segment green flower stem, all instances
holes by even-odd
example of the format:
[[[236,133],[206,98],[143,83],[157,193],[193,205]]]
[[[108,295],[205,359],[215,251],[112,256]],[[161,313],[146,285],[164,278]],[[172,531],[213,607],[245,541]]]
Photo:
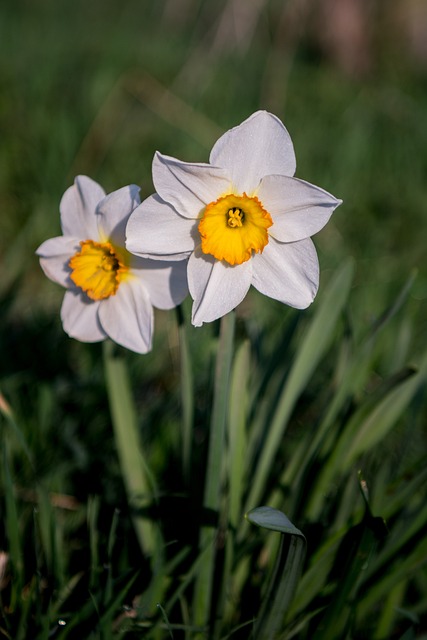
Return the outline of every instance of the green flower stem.
[[[187,332],[181,307],[176,307],[178,325],[180,352],[181,395],[182,409],[182,460],[184,476],[188,483],[190,479],[191,469],[191,448],[193,428],[194,406],[194,393],[193,376],[187,336]]]
[[[209,446],[204,498],[204,509],[218,513],[220,502],[220,494],[221,472],[225,442],[226,419],[227,415],[231,366],[233,354],[233,346],[235,323],[235,315],[233,311],[221,319],[220,333],[216,363],[213,407],[210,427]],[[215,530],[211,527],[201,527],[199,548],[203,558],[195,584],[195,588],[193,604],[194,624],[203,627],[209,623],[215,555]]]
[[[155,550],[155,543],[156,537],[153,523],[145,518],[142,511],[151,503],[156,494],[156,490],[154,482],[143,454],[140,442],[135,408],[131,391],[129,377],[123,357],[115,354],[115,345],[107,340],[104,344],[104,362],[107,388],[114,434],[122,476],[124,481],[135,530],[142,552],[148,556],[152,556]]]

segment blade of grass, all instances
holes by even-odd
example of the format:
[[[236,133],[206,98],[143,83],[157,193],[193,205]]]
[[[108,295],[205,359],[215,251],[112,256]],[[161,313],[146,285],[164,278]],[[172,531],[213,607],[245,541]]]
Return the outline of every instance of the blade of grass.
[[[284,471],[280,485],[287,486],[292,480],[293,486],[298,485],[310,460],[315,458],[321,445],[331,431],[331,427],[345,404],[351,396],[359,394],[367,383],[367,379],[372,368],[372,360],[378,336],[388,323],[399,310],[407,299],[415,278],[415,273],[412,273],[393,302],[381,315],[377,321],[373,324],[365,340],[352,352],[349,339],[344,338],[335,376],[335,391],[328,405],[325,415],[316,429],[313,437],[311,433],[307,441],[303,441]],[[295,492],[295,498],[299,499],[298,492]]]
[[[341,469],[348,468],[363,452],[371,449],[384,438],[408,406],[413,397],[423,382],[427,372],[427,357],[425,357],[418,372],[410,376],[394,389],[377,405],[366,419],[362,423],[357,426],[352,434],[348,434],[351,439],[351,443],[345,438],[343,445],[345,452],[340,465]]]
[[[113,574],[112,570],[113,566],[112,562],[113,560],[113,551],[116,540],[116,534],[119,521],[120,513],[119,509],[115,509],[113,515],[111,526],[109,534],[107,547],[108,569],[107,578],[104,597],[106,601],[110,600],[112,596],[113,580]]]
[[[358,592],[366,576],[366,571],[373,560],[378,545],[385,540],[388,535],[388,530],[382,518],[373,516],[370,508],[368,486],[360,471],[358,485],[364,504],[364,513],[362,521],[349,529],[344,538],[336,555],[332,571],[328,578],[328,582],[334,584],[334,590],[324,613],[319,619],[315,637],[321,640],[327,640],[332,637],[346,637],[351,619],[354,615]]]
[[[161,631],[161,618],[157,615],[159,610],[158,605],[160,602],[163,607],[163,600],[170,587],[171,578],[179,565],[185,560],[190,552],[190,547],[184,547],[168,562],[163,564],[155,573],[147,590],[134,601],[134,607],[142,612],[148,611],[152,603],[156,603],[151,615],[158,617],[150,623],[151,627],[151,633],[150,638],[162,638]],[[194,578],[193,574],[189,579],[187,575],[179,584],[179,587],[173,591],[172,600],[168,600],[164,606],[164,611],[171,611],[182,592]]]
[[[0,412],[4,417],[10,429],[10,432],[15,436],[27,457],[33,471],[34,471],[35,467],[32,453],[24,436],[15,418],[14,412],[4,396],[0,390]]]
[[[399,559],[403,549],[413,547],[416,543],[418,538],[422,536],[427,524],[427,505],[421,507],[417,504],[416,512],[408,522],[403,518],[394,524],[393,534],[388,545],[381,551],[376,560],[366,573],[366,578],[370,577],[374,574],[386,571],[390,564]],[[400,564],[403,564],[403,559]]]
[[[367,411],[367,406],[363,405],[347,423],[343,432],[322,470],[314,488],[307,510],[308,518],[315,520],[321,511],[325,496],[328,492],[328,487],[338,473],[344,473],[364,451],[369,450],[381,441],[393,427],[406,409],[425,378],[427,373],[427,354],[425,354],[421,362],[419,371],[402,381],[396,378],[396,384],[383,398]]]
[[[178,322],[179,341],[180,349],[180,361],[182,412],[182,461],[184,476],[188,482],[190,479],[191,466],[191,452],[193,429],[194,407],[194,391],[193,376],[186,329],[184,318],[181,307],[177,306],[176,310]]]
[[[352,613],[354,596],[364,576],[364,569],[375,551],[377,542],[374,532],[367,521],[356,526],[349,531],[345,539],[345,549],[336,556],[335,564],[340,557],[340,576],[334,590],[331,601],[328,605],[315,632],[316,640],[329,640],[333,637],[344,638],[348,629],[349,620]]]
[[[250,367],[250,346],[249,341],[244,341],[236,351],[231,377],[227,432],[228,445],[227,464],[229,502],[228,511],[228,528],[225,540],[225,549],[221,588],[216,607],[216,622],[213,637],[219,639],[224,618],[224,611],[231,587],[235,545],[235,538],[242,511],[242,499],[244,487],[245,465],[247,450],[246,428],[247,410],[249,402],[248,391],[248,382]]]
[[[244,487],[246,453],[247,447],[246,429],[247,411],[249,402],[248,391],[250,364],[250,342],[244,341],[237,350],[231,379],[229,409],[228,432],[228,452],[229,462],[228,466],[229,478],[229,520],[231,528],[236,530],[242,516],[242,499]]]
[[[221,318],[220,332],[216,363],[213,407],[210,428],[208,457],[203,507],[218,512],[220,503],[220,495],[221,473],[225,440],[226,422],[228,407],[230,373],[233,354],[233,347],[235,324],[235,313],[231,312]],[[203,526],[200,533],[199,548],[203,555],[200,570],[196,580],[193,604],[193,621],[196,626],[204,627],[209,622],[215,557],[215,531],[211,527]]]
[[[322,591],[334,562],[338,547],[347,531],[348,527],[326,538],[326,542],[319,547],[310,559],[310,564],[308,568],[304,573],[299,584],[295,598],[289,610],[288,619],[293,620],[297,619],[313,606],[309,603]]]
[[[259,364],[255,358],[253,364],[258,365],[256,372],[251,381],[251,398],[252,402],[251,411],[251,425],[248,443],[248,460],[251,465],[257,458],[259,447],[265,435],[265,426],[271,419],[274,408],[278,403],[283,386],[283,382],[289,370],[293,344],[299,325],[303,319],[301,315],[292,311],[291,313],[287,312],[281,324],[276,338],[273,342],[273,346],[269,348],[267,358],[262,358]],[[256,343],[252,346],[256,348]]]
[[[392,487],[392,494],[383,497],[381,501],[381,511],[386,520],[395,516],[397,512],[401,510],[409,501],[411,497],[415,495],[423,486],[426,486],[427,478],[427,461],[424,455],[419,463],[412,465],[412,469],[405,470],[396,487]],[[390,486],[388,488],[390,493]]]
[[[14,640],[27,640],[28,624],[32,609],[31,605],[32,605],[34,601],[34,597],[37,592],[37,581],[34,575],[31,581],[27,588],[26,598],[21,598],[21,608],[19,622],[18,627],[14,636]]]
[[[276,637],[284,620],[286,613],[294,595],[301,572],[305,554],[306,542],[304,535],[296,528],[282,512],[268,507],[259,507],[249,512],[246,516],[249,522],[263,528],[281,533],[281,545],[274,572],[269,586],[262,602],[259,614],[255,623],[252,637],[256,640],[269,640]],[[290,536],[290,543],[285,553],[285,536]]]
[[[58,543],[62,532],[60,524],[55,516],[55,510],[51,502],[49,494],[40,484],[37,488],[37,506],[34,510],[34,520],[39,532],[40,539],[40,543],[50,579],[55,581],[56,586],[62,585],[62,574],[63,564],[58,551]]]
[[[395,585],[399,584],[402,580],[407,580],[414,577],[427,563],[427,539],[423,538],[413,550],[407,555],[399,557],[393,565],[387,567],[387,571],[382,573],[369,589],[365,589],[363,595],[358,605],[358,610],[359,614],[362,618],[368,614],[374,608],[377,603],[382,603],[389,593],[391,584]]]
[[[87,600],[86,604],[77,612],[72,617],[69,621],[64,620],[67,624],[58,632],[56,637],[60,640],[67,638],[76,628],[79,624],[87,622],[95,613],[98,617],[100,603],[97,598],[94,596]],[[126,584],[108,604],[105,610],[97,620],[93,622],[93,627],[96,627],[98,631],[103,631],[104,625],[109,624],[111,619],[123,604],[125,598],[138,576],[138,572],[130,578]],[[75,634],[71,637],[81,637],[81,630],[80,636]],[[88,631],[87,628],[84,629],[86,635]]]
[[[5,523],[6,534],[9,546],[8,550],[11,564],[13,569],[13,577],[9,607],[9,611],[14,611],[17,605],[24,582],[24,571],[23,558],[21,546],[21,534],[20,530],[17,506],[14,493],[14,488],[8,456],[8,443],[6,438],[4,438],[3,449],[3,480],[5,496]]]
[[[282,393],[257,464],[247,500],[245,510],[249,510],[261,500],[263,495],[271,468],[286,429],[289,418],[297,400],[333,337],[337,321],[347,299],[353,275],[353,261],[348,261],[335,277],[323,295],[323,299],[300,347]]]
[[[171,626],[169,620],[165,611],[163,607],[162,607],[158,602],[157,607],[160,611],[162,616],[163,621],[164,619],[164,624],[169,633],[169,634],[172,639],[174,638]]]
[[[390,591],[385,600],[377,627],[374,633],[374,640],[379,640],[391,637],[395,620],[397,615],[397,608],[402,605],[405,590],[407,584],[403,581],[396,585],[392,585]]]
[[[49,616],[50,624],[53,624],[59,615],[62,607],[67,600],[73,593],[76,587],[84,576],[84,572],[82,571],[72,576],[69,580],[61,589],[56,595],[55,599],[52,603],[49,612]]]
[[[98,544],[99,546],[98,522],[100,503],[99,496],[90,496],[88,501],[87,512],[87,524],[89,532],[90,550],[90,570],[89,589],[94,592],[99,586],[99,561]]]

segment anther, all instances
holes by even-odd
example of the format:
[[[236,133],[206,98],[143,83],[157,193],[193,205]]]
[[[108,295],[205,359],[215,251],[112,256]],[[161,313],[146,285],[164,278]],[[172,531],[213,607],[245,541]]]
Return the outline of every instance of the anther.
[[[228,226],[234,228],[238,227],[242,227],[243,225],[244,214],[242,210],[238,208],[233,208],[228,210],[228,218],[227,222]]]

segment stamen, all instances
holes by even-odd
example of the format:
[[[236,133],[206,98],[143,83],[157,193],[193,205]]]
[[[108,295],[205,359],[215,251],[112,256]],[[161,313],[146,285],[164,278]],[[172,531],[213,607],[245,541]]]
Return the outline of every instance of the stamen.
[[[237,208],[233,208],[228,211],[228,218],[227,222],[228,226],[233,228],[237,227],[241,227],[243,224],[244,217],[244,213],[241,209]]]

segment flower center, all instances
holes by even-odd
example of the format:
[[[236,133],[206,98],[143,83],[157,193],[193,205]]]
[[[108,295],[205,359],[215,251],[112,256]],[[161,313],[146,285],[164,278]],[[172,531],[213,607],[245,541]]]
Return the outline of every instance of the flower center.
[[[235,209],[230,209],[228,212],[228,218],[227,222],[228,226],[233,228],[238,227],[243,227],[244,213],[241,209],[237,208],[233,208]]]
[[[91,300],[101,300],[107,298],[116,293],[120,283],[129,271],[124,251],[120,251],[109,242],[101,243],[90,240],[80,241],[81,250],[69,259],[69,266],[73,272],[69,275],[74,283],[84,291]]]
[[[219,260],[224,260],[231,265],[240,264],[252,258],[252,252],[261,252],[268,242],[268,234],[267,230],[273,223],[271,216],[263,207],[258,197],[248,197],[245,192],[242,196],[231,194],[220,198],[214,202],[207,205],[198,227],[201,238],[201,248],[204,253],[212,255]]]

